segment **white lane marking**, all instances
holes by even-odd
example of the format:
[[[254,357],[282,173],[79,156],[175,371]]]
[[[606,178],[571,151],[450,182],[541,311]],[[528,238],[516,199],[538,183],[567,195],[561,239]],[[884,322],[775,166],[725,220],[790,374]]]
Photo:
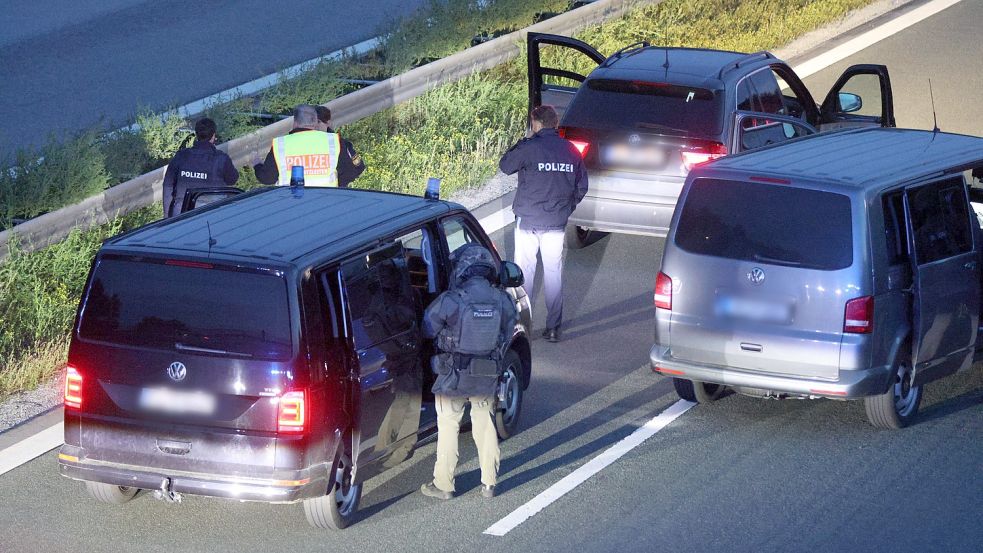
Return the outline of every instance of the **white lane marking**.
[[[511,207],[507,207],[482,218],[479,223],[488,234],[492,233],[502,229],[515,221],[514,213],[512,212]]]
[[[962,0],[934,0],[926,4],[856,37],[840,45],[798,65],[794,70],[800,78],[805,78],[869,47],[874,44],[926,19],[960,2]]]
[[[0,476],[19,466],[30,461],[59,446],[63,443],[64,431],[64,422],[59,422],[38,433],[0,451]]]
[[[679,400],[640,428],[584,465],[551,486],[534,498],[488,528],[482,533],[495,536],[503,536],[581,484],[661,430],[696,404],[683,400]]]

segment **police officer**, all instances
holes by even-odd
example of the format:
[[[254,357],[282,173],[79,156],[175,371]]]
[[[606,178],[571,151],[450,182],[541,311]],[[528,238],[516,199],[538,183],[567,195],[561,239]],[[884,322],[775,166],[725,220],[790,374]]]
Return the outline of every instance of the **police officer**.
[[[497,432],[494,420],[495,395],[502,368],[502,351],[516,324],[517,312],[511,296],[498,286],[498,265],[490,252],[480,244],[470,243],[459,248],[451,255],[454,268],[450,288],[435,299],[425,311],[423,324],[425,336],[436,339],[437,354],[431,359],[431,366],[437,377],[432,389],[435,396],[438,428],[437,453],[433,480],[421,487],[423,495],[449,500],[455,493],[454,473],[458,462],[458,441],[460,426],[466,403],[471,403],[472,436],[477,447],[481,474],[481,495],[494,498],[500,457]]]
[[[342,155],[350,158],[354,169],[345,175],[343,180],[339,174],[339,185],[344,187],[349,185],[353,181],[359,177],[365,169],[364,159],[357,153],[352,142],[344,138],[341,138]],[[337,133],[331,126],[332,111],[326,106],[318,105],[315,108],[319,122],[319,130],[329,133]]]
[[[195,141],[192,147],[179,150],[168,165],[165,174],[163,184],[163,207],[165,217],[172,217],[180,214],[185,194],[189,189],[228,186],[235,185],[240,175],[227,154],[217,149],[214,145],[216,138],[216,123],[208,118],[200,118],[195,125]]]
[[[504,174],[518,173],[518,186],[512,207],[516,217],[515,244],[516,262],[524,273],[531,304],[538,255],[542,255],[547,313],[546,327],[542,336],[553,343],[559,341],[563,307],[562,276],[565,226],[569,217],[588,190],[588,177],[581,155],[570,142],[560,137],[557,130],[558,116],[553,107],[544,105],[533,109],[531,113],[532,137],[521,140],[506,152],[500,161],[500,168]]]
[[[329,133],[318,130],[320,125],[315,108],[311,105],[303,104],[296,107],[293,114],[293,128],[288,135],[276,138],[272,142],[271,149],[263,162],[253,166],[257,179],[264,184],[288,185],[292,173],[291,168],[298,165],[304,166],[305,186],[346,186],[353,180],[356,169],[352,158],[342,147],[341,139],[337,133]]]

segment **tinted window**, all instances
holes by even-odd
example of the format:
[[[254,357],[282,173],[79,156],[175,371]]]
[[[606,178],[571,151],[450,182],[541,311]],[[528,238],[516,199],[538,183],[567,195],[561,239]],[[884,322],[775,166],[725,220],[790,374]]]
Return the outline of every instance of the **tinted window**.
[[[970,251],[972,246],[970,220],[962,178],[961,177],[908,190],[909,211],[915,240],[915,249],[919,264],[928,263]]]
[[[591,79],[580,89],[562,120],[563,126],[608,129],[650,129],[659,132],[676,132],[698,137],[712,137],[720,132],[722,120],[720,104],[722,95],[706,89],[659,83],[608,79]]]
[[[415,328],[418,315],[418,300],[415,292],[411,286],[402,247],[397,244],[346,263],[342,268],[352,321],[356,349],[364,349]]]
[[[479,241],[475,235],[465,223],[460,219],[455,217],[443,220],[441,226],[445,239],[448,253],[451,253],[463,245]]]
[[[675,237],[676,245],[692,253],[764,263],[828,270],[842,269],[852,264],[852,232],[850,199],[845,196],[829,192],[801,189],[783,185],[702,179],[693,182],[680,215]]]
[[[767,69],[756,72],[749,77],[760,102],[760,110],[765,113],[781,114],[785,113],[782,93],[776,78],[771,69]]]
[[[276,360],[288,360],[292,352],[286,281],[279,276],[226,269],[206,264],[191,266],[103,257],[98,263],[83,308],[79,332],[81,338],[131,346],[159,348]]]
[[[739,84],[737,90],[737,109],[745,111],[760,111],[760,103],[753,101],[756,100],[748,78],[744,78]]]

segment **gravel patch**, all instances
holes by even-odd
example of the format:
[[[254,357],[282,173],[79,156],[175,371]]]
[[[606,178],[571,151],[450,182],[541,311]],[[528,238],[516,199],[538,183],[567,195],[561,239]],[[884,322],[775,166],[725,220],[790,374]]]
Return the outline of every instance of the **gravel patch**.
[[[16,394],[8,398],[0,404],[0,433],[45,412],[61,404],[63,396],[64,376],[64,371],[59,371],[58,375],[36,389]]]

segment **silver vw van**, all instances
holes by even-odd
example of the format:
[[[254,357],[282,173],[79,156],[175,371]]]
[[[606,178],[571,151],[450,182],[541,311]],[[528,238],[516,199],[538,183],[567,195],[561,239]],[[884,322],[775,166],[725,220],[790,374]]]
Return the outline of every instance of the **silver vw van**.
[[[864,399],[869,422],[879,427],[900,428],[910,423],[918,410],[923,384],[969,368],[979,353],[981,231],[971,204],[973,177],[983,165],[983,139],[935,132],[876,128],[817,135],[716,161],[689,174],[672,220],[654,293],[656,312],[655,344],[650,354],[653,370],[672,377],[681,398],[705,403],[717,399],[725,389],[761,397]]]

